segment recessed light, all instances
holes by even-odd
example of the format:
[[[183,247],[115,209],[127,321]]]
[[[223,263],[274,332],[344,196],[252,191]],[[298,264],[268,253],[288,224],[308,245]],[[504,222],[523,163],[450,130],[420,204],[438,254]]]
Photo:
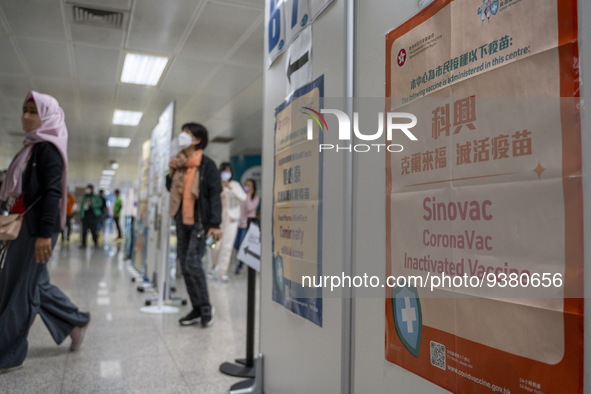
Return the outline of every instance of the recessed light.
[[[138,125],[142,117],[143,113],[136,111],[128,111],[124,110],[116,109],[113,114],[112,123],[116,125],[134,126]]]
[[[108,146],[111,147],[115,147],[126,148],[130,145],[131,141],[131,139],[129,138],[109,137],[108,142]]]
[[[158,85],[160,79],[169,59],[166,57],[146,55],[135,53],[126,53],[120,81],[124,83],[128,83],[154,86]]]

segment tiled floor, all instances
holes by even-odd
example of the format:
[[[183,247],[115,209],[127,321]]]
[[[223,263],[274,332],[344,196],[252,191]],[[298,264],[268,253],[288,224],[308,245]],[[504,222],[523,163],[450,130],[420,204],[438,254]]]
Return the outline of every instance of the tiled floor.
[[[180,327],[177,320],[190,310],[188,306],[181,306],[179,313],[159,315],[144,314],[140,310],[149,294],[137,292],[128,269],[129,262],[122,260],[121,246],[109,241],[103,249],[80,249],[74,236],[70,246],[58,246],[49,265],[52,282],[61,288],[80,308],[91,312],[92,320],[81,349],[74,353],[68,351],[70,338],[57,347],[40,318],[36,319],[29,336],[29,353],[23,368],[0,376],[0,393],[227,393],[231,385],[242,380],[219,373],[218,367],[222,363],[245,355],[246,272],[232,278],[232,283],[226,284],[210,281],[209,286],[212,303],[216,309],[216,321],[212,327],[204,328],[198,326]],[[179,295],[184,295],[184,284],[181,278],[177,282]]]

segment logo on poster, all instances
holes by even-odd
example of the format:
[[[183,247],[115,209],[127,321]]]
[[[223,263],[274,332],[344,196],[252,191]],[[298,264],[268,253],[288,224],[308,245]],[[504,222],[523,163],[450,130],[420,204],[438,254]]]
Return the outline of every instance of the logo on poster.
[[[418,122],[416,116],[410,113],[402,112],[387,112],[385,117],[383,112],[378,112],[378,130],[373,134],[365,134],[360,131],[359,124],[359,112],[353,112],[353,127],[351,127],[351,120],[348,115],[344,111],[333,109],[321,109],[320,112],[308,107],[302,107],[301,112],[312,118],[307,120],[307,140],[314,140],[313,133],[314,121],[318,125],[321,131],[328,131],[328,124],[323,114],[332,114],[336,116],[338,121],[338,132],[339,140],[352,140],[351,128],[354,134],[359,140],[368,141],[375,141],[382,137],[384,130],[384,117],[386,120],[386,137],[388,141],[392,141],[394,131],[398,130],[402,132],[412,141],[418,141],[417,137],[410,131]],[[323,143],[319,145],[319,152],[326,150],[330,150],[354,152],[368,152],[374,150],[380,152],[382,148],[394,153],[403,151],[404,147],[399,144],[359,144],[344,146]],[[406,123],[399,123],[394,119],[406,119],[410,121]]]
[[[478,9],[478,10],[477,14],[480,15],[480,18],[483,23],[486,18],[489,22],[490,21],[490,17],[497,14],[498,10],[499,4],[498,0],[493,1],[489,0],[482,0],[482,5]]]
[[[404,346],[413,356],[418,357],[420,351],[420,347],[422,335],[422,314],[418,291],[415,287],[398,287],[392,290],[392,304],[394,319],[394,323],[397,335]]]
[[[403,48],[398,52],[397,59],[397,63],[399,67],[402,67],[405,63],[407,59],[407,54],[405,49]]]

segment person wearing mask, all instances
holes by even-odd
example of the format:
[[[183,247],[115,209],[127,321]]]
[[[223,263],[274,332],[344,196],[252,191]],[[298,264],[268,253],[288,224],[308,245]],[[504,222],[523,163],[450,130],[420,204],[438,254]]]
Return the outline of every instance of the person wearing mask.
[[[121,190],[117,189],[114,192],[115,196],[115,200],[113,208],[113,219],[116,225],[117,230],[118,234],[117,239],[122,239],[122,234],[120,226],[120,217],[122,209],[123,204],[122,200],[120,196],[120,191]]]
[[[82,221],[82,229],[81,244],[80,248],[86,248],[87,244],[87,236],[89,229],[91,233],[93,241],[95,247],[98,247],[98,235],[97,226],[103,211],[103,200],[98,195],[94,194],[94,186],[91,184],[87,184],[86,192],[81,201],[79,215]]]
[[[240,204],[240,216],[237,234],[233,249],[238,250],[246,234],[248,226],[248,218],[257,218],[257,211],[260,200],[256,193],[256,181],[250,178],[245,181],[243,188],[247,195],[247,198]],[[238,275],[243,266],[243,262],[239,261],[235,270],[235,274]]]
[[[188,123],[183,125],[177,139],[180,151],[169,163],[170,171],[166,179],[166,186],[170,193],[169,215],[176,219],[177,245],[177,255],[193,310],[179,320],[180,325],[187,326],[200,322],[203,328],[213,325],[215,310],[210,302],[206,276],[202,261],[206,246],[206,240],[210,237],[216,241],[223,237],[220,229],[221,217],[221,187],[219,175],[215,162],[202,153],[208,143],[208,132],[202,125],[195,123]]]
[[[51,96],[31,91],[25,99],[21,121],[25,136],[24,146],[13,159],[9,167],[6,180],[0,189],[0,202],[13,213],[26,213],[18,237],[8,244],[3,268],[0,272],[0,374],[21,367],[26,357],[28,348],[27,336],[35,318],[39,313],[57,345],[70,336],[72,340],[69,350],[74,351],[80,347],[85,329],[90,322],[90,314],[79,310],[59,288],[51,284],[46,264],[52,255],[58,234],[65,224],[67,204],[67,148],[68,134],[64,119],[64,114],[56,99]]]
[[[211,275],[225,283],[229,282],[230,278],[227,274],[228,267],[230,263],[234,243],[238,228],[238,221],[240,217],[240,204],[248,198],[239,182],[232,180],[232,170],[230,162],[225,162],[220,165],[220,175],[223,187],[222,196],[222,220],[221,229],[224,235],[220,242],[216,243],[215,247],[212,251],[212,270]]]

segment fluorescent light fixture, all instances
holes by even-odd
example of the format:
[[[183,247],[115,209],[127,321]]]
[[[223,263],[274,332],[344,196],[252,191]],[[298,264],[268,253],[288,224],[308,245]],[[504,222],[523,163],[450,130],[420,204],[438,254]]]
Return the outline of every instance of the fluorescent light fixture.
[[[129,111],[116,109],[113,114],[112,123],[116,125],[134,126],[138,125],[142,117],[143,113],[136,111]]]
[[[131,141],[131,139],[129,138],[109,137],[108,142],[108,146],[111,147],[115,147],[126,148],[130,145]]]
[[[116,173],[116,171],[112,170],[103,170],[102,173],[103,176],[114,176]]]
[[[126,83],[154,86],[158,85],[160,79],[169,59],[165,57],[145,55],[134,53],[127,53],[125,57],[121,78],[121,82]]]

